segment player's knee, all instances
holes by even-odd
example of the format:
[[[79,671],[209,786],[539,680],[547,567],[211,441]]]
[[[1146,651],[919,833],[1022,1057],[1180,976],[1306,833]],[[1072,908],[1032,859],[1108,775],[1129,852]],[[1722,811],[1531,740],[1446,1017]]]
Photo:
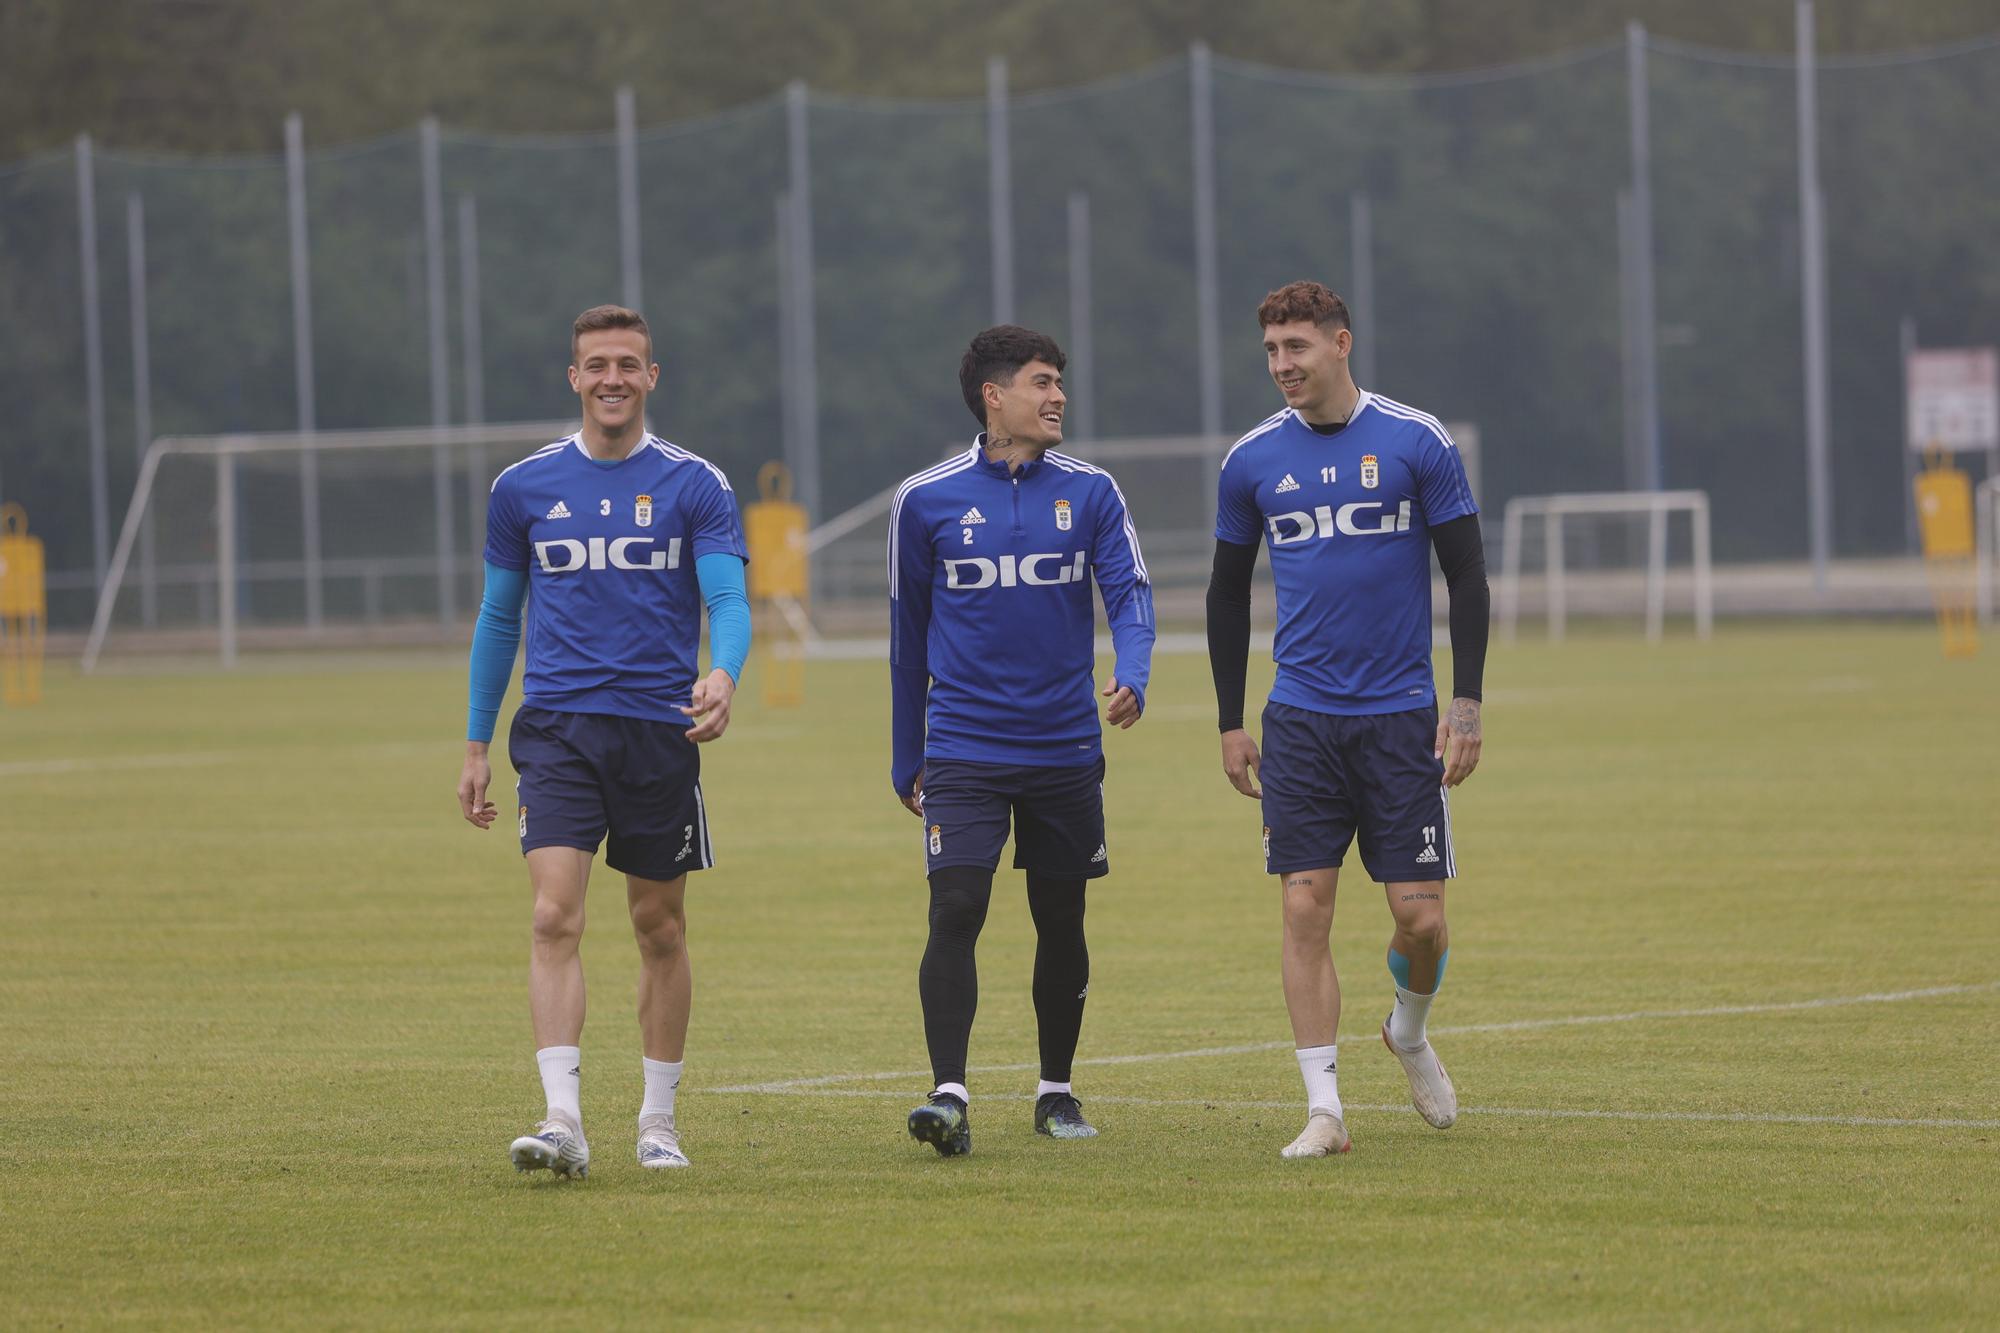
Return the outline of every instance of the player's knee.
[[[983,926],[990,900],[992,873],[979,866],[951,866],[937,869],[930,875],[931,895],[929,922],[933,937],[962,939],[969,941],[976,938]]]
[[[929,915],[930,926],[933,934],[954,937],[974,938],[982,929],[987,905],[956,896],[934,896]]]
[[[1409,942],[1425,953],[1434,954],[1442,951],[1447,941],[1447,930],[1445,914],[1441,902],[1427,901],[1399,909],[1396,914],[1397,931]]]
[[[685,947],[686,922],[684,910],[662,903],[649,902],[633,905],[632,918],[635,934],[641,951],[649,958],[671,958]]]
[[[1333,914],[1333,895],[1330,886],[1322,886],[1315,880],[1302,876],[1287,880],[1283,893],[1284,926],[1288,935],[1302,936],[1324,941],[1330,931]]]
[[[1039,934],[1080,931],[1085,915],[1085,889],[1087,881],[1079,879],[1047,877],[1030,871],[1027,877],[1028,896],[1031,916]]]
[[[535,944],[546,947],[566,945],[573,948],[580,938],[583,927],[583,909],[580,903],[569,903],[549,895],[541,895],[535,899],[532,920],[532,930]]]

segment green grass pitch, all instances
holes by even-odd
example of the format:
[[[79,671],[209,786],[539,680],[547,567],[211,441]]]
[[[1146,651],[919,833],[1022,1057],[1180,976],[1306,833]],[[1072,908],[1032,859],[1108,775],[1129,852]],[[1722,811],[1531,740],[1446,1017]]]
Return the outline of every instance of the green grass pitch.
[[[1432,1024],[1466,1110],[1447,1133],[1423,1126],[1376,1031],[1388,1002],[1382,894],[1351,861],[1334,932],[1347,1003],[1341,1067],[1355,1151],[1327,1162],[1279,1160],[1303,1113],[1278,983],[1278,899],[1258,860],[1259,815],[1220,776],[1205,660],[1162,657],[1145,721],[1108,739],[1111,877],[1091,889],[1092,998],[1077,1088],[1103,1137],[1063,1144],[1032,1135],[1031,929],[1017,874],[1003,872],[982,949],[972,1157],[945,1162],[905,1137],[903,1115],[927,1088],[915,979],[925,920],[918,824],[887,790],[887,683],[880,663],[813,663],[802,711],[761,708],[754,678],[704,777],[719,862],[689,892],[696,1003],[680,1116],[695,1170],[642,1173],[631,1152],[640,1087],[631,944],[619,881],[600,867],[584,949],[592,1006],[582,1045],[593,1176],[577,1185],[512,1172],[504,1148],[541,1110],[524,1004],[528,890],[506,819],[482,836],[455,814],[463,667],[441,659],[264,662],[236,674],[51,675],[44,706],[0,713],[0,1122],[5,1128],[0,1324],[13,1327],[1065,1326],[1991,1327],[2000,1299],[2000,853],[1995,658],[1945,663],[1928,628],[1726,627],[1711,645],[1596,637],[1495,648],[1483,765],[1452,803],[1461,877],[1449,890],[1454,960]],[[772,1092],[725,1088],[902,1071]]]

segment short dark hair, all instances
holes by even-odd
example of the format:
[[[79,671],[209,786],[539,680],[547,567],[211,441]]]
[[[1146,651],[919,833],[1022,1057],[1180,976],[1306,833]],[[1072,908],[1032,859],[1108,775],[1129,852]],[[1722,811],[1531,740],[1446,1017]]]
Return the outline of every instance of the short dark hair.
[[[1260,329],[1279,324],[1309,321],[1323,329],[1333,326],[1352,329],[1348,308],[1340,296],[1318,282],[1306,280],[1292,282],[1267,294],[1258,308]]]
[[[581,337],[584,333],[618,329],[629,329],[638,332],[646,339],[648,360],[652,360],[652,342],[647,322],[639,312],[613,304],[605,304],[590,308],[578,315],[573,324],[572,341],[572,361],[576,358]]]
[[[960,378],[962,393],[967,406],[983,430],[987,424],[982,388],[987,382],[1010,386],[1016,373],[1031,361],[1040,360],[1060,371],[1066,366],[1066,358],[1060,346],[1050,336],[1016,325],[999,325],[985,329],[974,336],[961,361]]]

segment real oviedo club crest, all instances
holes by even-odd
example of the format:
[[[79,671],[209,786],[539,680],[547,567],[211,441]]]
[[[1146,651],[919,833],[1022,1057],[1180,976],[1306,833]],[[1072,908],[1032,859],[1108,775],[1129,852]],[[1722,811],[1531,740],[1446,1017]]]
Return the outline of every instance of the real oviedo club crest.
[[[1366,489],[1374,489],[1378,487],[1379,481],[1379,472],[1377,455],[1367,454],[1360,459],[1362,487]]]
[[[641,494],[635,498],[635,522],[638,527],[650,527],[652,520],[652,501],[649,495]]]
[[[1054,514],[1057,527],[1062,531],[1069,531],[1072,527],[1072,509],[1070,501],[1066,499],[1058,499],[1054,505]]]

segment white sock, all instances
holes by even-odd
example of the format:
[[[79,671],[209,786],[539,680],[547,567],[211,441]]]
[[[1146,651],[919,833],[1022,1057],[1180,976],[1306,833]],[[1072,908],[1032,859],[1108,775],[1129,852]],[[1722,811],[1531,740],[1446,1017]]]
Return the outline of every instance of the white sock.
[[[674,1115],[676,1093],[685,1061],[658,1061],[642,1057],[644,1081],[644,1098],[640,1114],[641,1119],[655,1115],[664,1115],[670,1118]]]
[[[548,1114],[552,1116],[559,1112],[580,1125],[580,1049],[576,1046],[553,1046],[537,1050],[536,1057],[545,1093]]]
[[[1395,987],[1396,1000],[1388,1024],[1390,1040],[1403,1051],[1416,1051],[1425,1044],[1428,1013],[1436,993],[1420,994]]]
[[[969,1093],[965,1085],[958,1083],[945,1083],[937,1086],[934,1092],[947,1094],[957,1097],[961,1102],[969,1106]]]
[[[1072,1094],[1072,1086],[1070,1082],[1052,1082],[1045,1080],[1039,1080],[1037,1090],[1037,1098],[1053,1093]]]
[[[1295,1052],[1306,1089],[1310,1114],[1327,1113],[1337,1116],[1343,1115],[1341,1102],[1337,1089],[1337,1045],[1330,1044],[1308,1048],[1299,1048]]]

